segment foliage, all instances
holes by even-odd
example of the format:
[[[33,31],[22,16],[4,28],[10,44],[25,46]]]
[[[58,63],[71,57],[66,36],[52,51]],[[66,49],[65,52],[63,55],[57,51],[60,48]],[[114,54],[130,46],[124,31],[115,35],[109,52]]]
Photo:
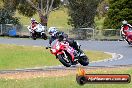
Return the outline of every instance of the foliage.
[[[132,9],[131,11],[132,5],[132,1],[130,0],[109,0],[109,2],[110,6],[108,11],[107,16],[104,22],[104,28],[108,28],[119,29],[120,28],[122,24],[121,21],[126,20],[128,21],[128,23],[132,24]]]
[[[98,6],[97,11],[97,17],[100,18],[105,17],[108,9],[109,7],[109,1],[107,0],[101,0],[101,1]]]
[[[54,8],[58,7],[60,4],[60,0],[59,0],[2,0],[0,1],[4,3],[0,3],[0,7],[2,7],[3,4],[3,8],[0,9],[2,9],[1,11],[5,10],[6,11],[5,15],[6,13],[6,17],[4,14],[5,17],[3,17],[5,18],[1,17],[1,20],[7,21],[5,20],[12,19],[10,20],[14,19],[14,20],[13,22],[18,23],[19,20],[15,17],[15,18],[13,17],[15,12],[16,12],[17,9],[19,13],[25,16],[30,17],[31,17],[42,9],[42,12],[45,12],[38,16],[42,16],[42,14],[46,14],[47,16],[46,11],[48,11],[48,15],[50,11]],[[1,21],[1,22],[6,23],[6,22]],[[31,1],[31,3],[27,2],[30,1]],[[42,1],[42,5],[41,2],[41,1]],[[53,5],[52,2],[52,1],[53,1]],[[7,22],[10,23],[11,23],[11,22]]]
[[[99,0],[69,0],[69,6],[68,4],[69,10],[69,16],[71,16],[71,18],[70,18],[68,23],[75,27],[76,28],[83,27],[81,28],[86,27],[94,27],[94,18],[96,14],[96,10],[99,2]]]
[[[17,8],[18,12],[23,15],[28,17],[32,17],[35,13],[36,15],[36,9],[31,6],[26,0],[22,0],[22,2],[21,0]],[[37,3],[38,5],[37,0],[34,0],[33,2],[36,6]]]
[[[17,5],[17,0],[13,0],[13,1],[9,3],[8,4],[9,0],[2,0],[5,2],[0,4],[2,4],[2,5],[0,9],[0,14],[1,12],[0,17],[0,24],[19,24],[19,19],[16,17],[14,17],[15,13],[15,10]],[[16,5],[16,6],[14,5],[15,3]]]
[[[19,24],[19,19],[17,17],[13,17],[14,12],[12,12],[7,9],[0,9],[0,14],[1,12],[0,17],[0,24]]]
[[[3,6],[3,4],[2,0],[0,0],[0,8],[4,7]]]

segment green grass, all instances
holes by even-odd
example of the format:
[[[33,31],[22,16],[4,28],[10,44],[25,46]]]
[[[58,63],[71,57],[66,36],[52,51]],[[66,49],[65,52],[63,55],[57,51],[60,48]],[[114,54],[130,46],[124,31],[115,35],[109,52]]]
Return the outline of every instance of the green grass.
[[[100,19],[99,20],[96,16],[95,19],[95,21],[94,19],[96,26],[97,29],[101,29],[102,30],[103,29],[103,25],[105,17],[103,17]]]
[[[61,28],[71,28],[71,26],[67,24],[69,16],[68,15],[68,9],[63,7],[59,9],[51,12],[49,16],[48,25],[48,27],[53,26]]]
[[[69,17],[67,11],[69,10],[66,8],[62,7],[56,10],[51,12],[49,16],[48,23],[48,27],[55,26],[55,27],[64,28],[71,28],[71,26],[67,24],[68,20]],[[30,18],[26,17],[22,15],[17,12],[16,11],[16,15],[15,16],[20,18],[20,22],[24,25],[29,25],[30,23]],[[39,16],[40,15],[36,14],[32,17],[35,18],[39,23],[40,21],[39,20]]]
[[[24,46],[10,45],[6,45],[0,44],[0,69],[10,69],[25,68],[38,67],[45,66],[58,65],[62,64],[55,58],[55,56],[50,53],[48,49],[47,51],[44,47],[38,47]],[[86,51],[86,55],[90,58],[90,61],[92,61],[104,59],[111,57],[111,55],[105,54],[103,52],[93,51]]]
[[[96,61],[100,60],[107,59],[111,58],[112,56],[103,52],[99,51],[85,51],[85,52],[90,59],[90,63],[92,61]]]
[[[87,84],[83,86],[81,86],[77,84],[75,75],[71,75],[63,77],[57,77],[41,78],[43,77],[38,78],[34,78],[21,80],[9,79],[0,79],[0,88],[132,88],[132,82],[128,84]],[[105,75],[107,71],[107,73],[118,74],[128,74],[132,75],[132,67],[129,68],[125,69],[127,68],[122,69],[121,67],[121,69],[117,68],[112,70],[110,69],[103,69],[98,71],[94,71],[94,74],[102,73],[102,74],[104,73]]]
[[[51,55],[49,51],[42,47],[28,47],[24,46],[8,45],[0,45],[0,69],[14,69],[19,68],[32,67],[36,66],[35,67],[39,66],[54,65],[60,64],[59,61],[56,60],[53,55]]]

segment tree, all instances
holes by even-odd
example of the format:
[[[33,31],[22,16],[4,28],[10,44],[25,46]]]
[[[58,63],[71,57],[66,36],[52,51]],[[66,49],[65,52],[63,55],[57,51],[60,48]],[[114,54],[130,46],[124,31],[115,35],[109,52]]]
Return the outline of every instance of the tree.
[[[59,6],[60,2],[60,0],[2,0],[4,4],[4,9],[10,10],[11,12],[11,9],[13,14],[17,9],[19,13],[25,16],[30,17],[31,17],[38,12],[43,25],[47,25],[48,17],[50,12],[55,8]]]
[[[7,9],[0,9],[0,14],[1,12],[0,17],[0,24],[19,24],[19,19],[16,17],[14,17],[14,12],[12,12]]]
[[[39,14],[40,19],[42,24],[43,25],[47,26],[47,22],[48,20],[49,14],[53,9],[54,8],[58,7],[60,3],[60,0],[44,0],[46,1],[40,0],[31,0],[33,1],[29,0],[25,0],[25,2],[24,0],[22,1],[23,3],[20,4],[22,5],[18,7],[20,13],[21,13],[26,16],[30,17],[34,15],[34,14],[38,12]]]
[[[109,0],[101,0],[98,6],[97,11],[97,17],[101,19],[103,18],[101,17],[105,17],[107,12],[109,8]]]
[[[126,20],[128,21],[128,23],[132,24],[132,9],[131,11],[132,5],[132,1],[130,0],[109,0],[109,2],[110,6],[108,11],[107,16],[105,19],[104,24],[104,28],[108,28],[119,29],[120,28],[122,24],[121,21]]]
[[[0,24],[19,24],[19,19],[16,17],[14,17],[16,6],[15,7],[14,3],[17,5],[17,2],[15,2],[17,0],[11,0],[13,1],[9,0],[3,0],[4,3],[1,2],[2,7],[1,5],[0,10],[0,14],[1,12],[0,17]],[[10,3],[9,4],[9,2],[10,2]]]
[[[69,25],[70,23],[73,27],[77,28],[81,28],[80,27],[82,28],[87,27],[94,27],[94,18],[96,14],[96,10],[99,2],[101,0],[69,0],[69,5],[68,3],[69,11],[69,15],[71,18],[69,20]]]

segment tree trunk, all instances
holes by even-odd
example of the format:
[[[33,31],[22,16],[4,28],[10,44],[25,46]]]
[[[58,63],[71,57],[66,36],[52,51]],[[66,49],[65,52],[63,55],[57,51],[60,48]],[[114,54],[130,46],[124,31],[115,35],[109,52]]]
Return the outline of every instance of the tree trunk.
[[[44,15],[39,11],[38,11],[40,19],[40,21],[43,26],[47,26],[48,18],[46,14]]]
[[[36,7],[30,0],[27,0],[32,5],[32,7],[34,7],[38,12],[39,13],[40,21],[41,21],[41,23],[43,26],[47,26],[48,18],[49,17],[49,14],[52,11],[52,6],[54,2],[54,0],[51,0],[51,4],[49,0],[47,0],[47,4],[46,4],[46,11],[45,11],[45,14],[43,15],[42,8],[41,9]],[[42,2],[41,2],[41,5],[42,5]],[[41,7],[42,7],[42,6]]]

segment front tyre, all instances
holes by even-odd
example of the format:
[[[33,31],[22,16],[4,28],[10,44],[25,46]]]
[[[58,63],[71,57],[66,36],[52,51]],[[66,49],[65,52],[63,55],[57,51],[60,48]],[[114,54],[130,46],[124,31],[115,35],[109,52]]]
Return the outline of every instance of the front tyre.
[[[47,39],[47,35],[44,33],[43,32],[42,37],[45,41]]]
[[[59,60],[64,66],[69,67],[71,66],[71,60],[68,59],[70,58],[66,58],[66,60],[63,54],[57,56]]]
[[[128,41],[128,39],[125,39],[128,44],[131,45],[131,42]]]
[[[81,56],[78,61],[81,65],[86,66],[89,64],[89,60],[87,56],[85,55],[86,56]]]
[[[34,33],[32,33],[32,39],[35,40],[36,40],[36,34]]]

